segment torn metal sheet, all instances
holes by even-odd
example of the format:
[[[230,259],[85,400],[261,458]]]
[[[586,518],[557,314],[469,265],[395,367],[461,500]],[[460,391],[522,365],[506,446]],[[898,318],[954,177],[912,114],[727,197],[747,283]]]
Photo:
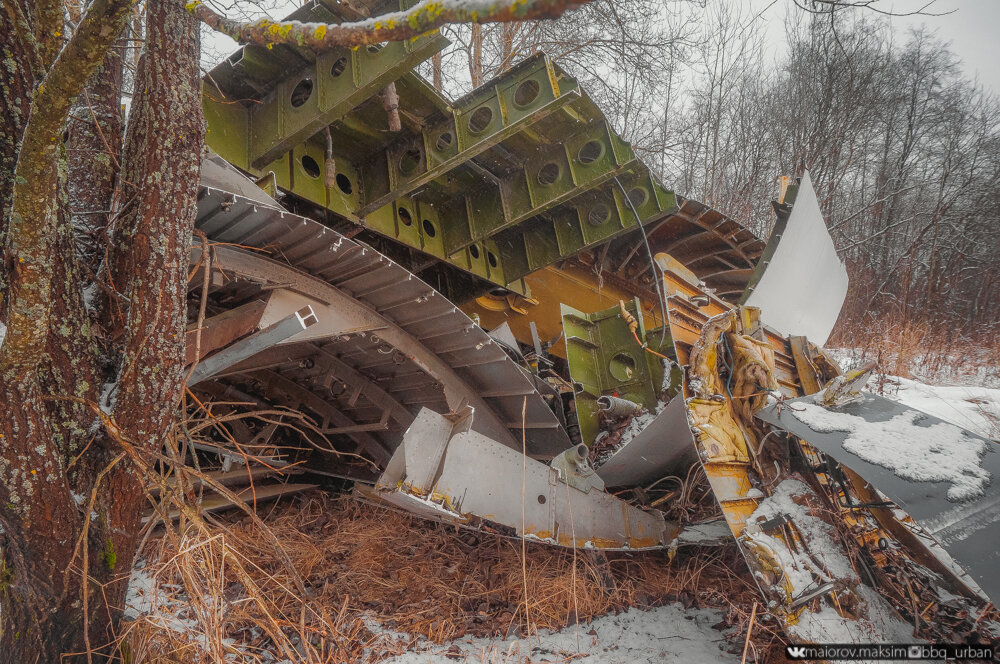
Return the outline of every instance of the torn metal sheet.
[[[595,470],[608,486],[616,487],[633,486],[648,483],[671,474],[674,469],[689,467],[697,458],[687,421],[683,398],[678,397],[671,400],[663,410],[643,429],[619,449],[605,462]]]
[[[833,409],[823,409],[829,416],[818,427],[806,409],[821,408],[812,397],[784,401],[779,410],[775,403],[756,413],[756,417],[801,438],[854,471],[894,502],[937,539],[946,550],[991,598],[1000,600],[1000,578],[994,573],[1000,560],[1000,492],[1000,456],[994,443],[930,415],[877,395],[865,394],[862,400]],[[968,467],[946,481],[919,481],[904,478],[927,472],[928,466],[920,467],[922,452],[918,439],[931,435],[940,442],[929,443],[930,454],[942,455],[931,466],[953,465],[961,451],[950,446],[961,444],[981,445],[983,452],[978,458],[979,469]],[[859,456],[858,452],[872,459],[877,458],[858,445],[858,418],[884,431],[886,465],[877,464]],[[981,494],[960,502],[953,498],[976,491]],[[912,427],[912,436],[905,436],[906,427]],[[951,440],[953,432],[965,438]],[[948,473],[939,468],[943,478]]]
[[[462,525],[484,525],[554,545],[611,550],[663,549],[673,541],[679,529],[675,524],[666,522],[659,511],[643,511],[605,492],[592,488],[585,492],[561,480],[557,469],[531,459],[472,430],[472,409],[467,408],[458,415],[443,416],[426,409],[420,411],[375,487],[380,498],[419,515]]]
[[[270,196],[253,181],[247,177],[234,166],[215,153],[209,152],[202,160],[200,174],[202,186],[232,192],[266,206],[280,208],[279,203]]]
[[[848,288],[848,276],[845,267],[838,256],[821,211],[807,171],[801,180],[794,203],[785,224],[780,217],[754,275],[761,274],[756,283],[752,280],[744,304],[761,309],[763,322],[786,334],[806,336],[820,347],[825,343],[840,313]]]

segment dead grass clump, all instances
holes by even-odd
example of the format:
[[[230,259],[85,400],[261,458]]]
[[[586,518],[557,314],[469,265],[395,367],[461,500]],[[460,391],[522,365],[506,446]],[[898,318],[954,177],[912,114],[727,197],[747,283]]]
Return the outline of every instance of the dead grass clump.
[[[606,561],[577,552],[530,544],[523,567],[527,576],[529,625],[526,618],[520,541],[428,522],[395,511],[315,492],[285,504],[269,516],[266,525],[244,518],[210,534],[201,530],[179,538],[164,538],[145,551],[157,587],[175,595],[132,625],[129,647],[151,653],[150,642],[162,651],[156,632],[169,632],[169,620],[183,620],[187,639],[199,642],[215,662],[238,649],[245,661],[259,661],[264,651],[295,662],[373,661],[402,651],[418,638],[441,642],[465,636],[494,637],[557,628],[632,607],[644,608],[675,600],[690,606],[713,606],[727,610],[727,623],[746,629],[757,592],[734,546],[683,551],[671,562],[665,553],[608,554]],[[778,637],[756,619],[754,649],[764,653]],[[293,570],[274,548],[279,541]],[[176,661],[135,657],[134,662]],[[264,537],[261,528],[267,528],[273,537]],[[744,644],[737,630],[738,649]]]
[[[870,360],[877,361],[882,375],[891,375],[933,382],[991,384],[1000,382],[1000,339],[995,330],[987,329],[972,333],[946,325],[931,326],[927,323],[892,315],[873,316],[865,315],[856,320],[842,317],[826,347],[851,349],[859,363]]]

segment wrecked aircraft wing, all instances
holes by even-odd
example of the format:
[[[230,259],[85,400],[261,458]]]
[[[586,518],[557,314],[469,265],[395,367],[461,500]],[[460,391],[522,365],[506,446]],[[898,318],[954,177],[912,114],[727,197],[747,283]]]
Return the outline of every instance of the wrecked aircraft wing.
[[[930,415],[874,394],[864,394],[862,399],[836,408],[826,409],[809,396],[773,404],[756,413],[756,417],[800,438],[852,469],[909,514],[935,538],[991,598],[1000,599],[1000,578],[995,574],[1000,557],[1000,482],[1000,453],[993,442]]]
[[[759,308],[766,324],[786,334],[805,336],[822,346],[829,337],[847,294],[848,280],[846,269],[838,256],[822,215],[807,171],[798,186],[790,213],[779,214],[777,222],[748,288],[743,304]]]
[[[417,416],[375,487],[377,495],[384,500],[427,517],[465,525],[483,525],[507,533],[562,546],[610,550],[637,550],[666,547],[673,541],[680,528],[666,521],[658,511],[642,511],[596,486],[567,481],[566,475],[553,467],[531,459],[472,430],[473,413],[470,408],[457,415],[445,417],[424,408]]]

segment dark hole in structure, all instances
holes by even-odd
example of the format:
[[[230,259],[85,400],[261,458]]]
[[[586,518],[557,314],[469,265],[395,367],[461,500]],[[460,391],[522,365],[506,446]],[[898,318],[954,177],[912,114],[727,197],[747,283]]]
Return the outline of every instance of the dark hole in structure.
[[[478,245],[472,245],[468,248],[473,259],[479,259],[480,255],[480,251]]]
[[[635,187],[628,192],[628,198],[635,207],[639,207],[645,204],[648,200],[649,194],[643,187]]]
[[[353,187],[351,182],[349,178],[345,175],[339,172],[336,176],[335,180],[338,187],[344,194],[351,194],[353,191]]]
[[[604,151],[603,145],[598,140],[591,140],[583,145],[578,154],[579,161],[584,164],[590,164],[600,159]]]
[[[588,213],[588,222],[594,226],[599,226],[607,222],[611,215],[610,207],[603,203],[598,203],[592,207]]]
[[[346,70],[347,64],[347,58],[342,56],[335,61],[332,65],[330,74],[334,77],[338,77]]]
[[[543,165],[539,171],[537,177],[539,184],[547,186],[553,184],[559,178],[560,172],[559,166],[554,162],[550,162]]]
[[[438,151],[444,151],[448,149],[451,145],[453,141],[453,137],[451,133],[447,131],[441,133],[438,137],[435,145]]]
[[[308,78],[304,78],[294,88],[290,96],[290,102],[293,108],[297,108],[306,103],[311,96],[313,91],[313,81]]]
[[[479,133],[485,130],[490,124],[493,118],[493,111],[487,106],[481,106],[472,113],[469,119],[468,124],[469,130],[474,133]]]
[[[321,169],[317,161],[310,156],[306,155],[302,157],[301,162],[303,169],[309,177],[318,178],[321,174]]]
[[[432,222],[425,218],[422,222],[423,229],[426,235],[432,238],[436,236],[436,230]]]
[[[411,175],[416,172],[419,166],[422,156],[420,151],[414,148],[410,148],[404,152],[399,161],[399,171],[405,175]]]
[[[515,90],[514,97],[514,101],[516,105],[523,107],[527,106],[533,102],[538,96],[540,89],[539,83],[531,78],[519,84]]]
[[[398,210],[398,215],[401,222],[406,226],[410,226],[412,223],[412,216],[408,209],[399,205]]]
[[[492,252],[487,251],[487,259],[490,266],[494,268],[498,267],[498,259],[496,255]]]

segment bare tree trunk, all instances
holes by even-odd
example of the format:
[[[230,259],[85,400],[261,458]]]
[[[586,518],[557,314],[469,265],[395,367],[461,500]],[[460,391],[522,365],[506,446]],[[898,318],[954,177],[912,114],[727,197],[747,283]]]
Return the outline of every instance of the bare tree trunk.
[[[143,494],[142,478],[132,463],[108,464],[124,451],[111,438],[89,434],[95,413],[92,404],[99,391],[99,363],[87,322],[63,177],[66,153],[61,140],[71,101],[104,58],[131,13],[132,0],[95,0],[68,45],[61,51],[36,93],[31,88],[35,42],[23,30],[5,46],[21,49],[17,67],[4,69],[4,165],[17,147],[16,131],[24,135],[14,166],[3,172],[3,200],[12,202],[10,216],[4,215],[7,336],[0,347],[0,401],[9,408],[0,422],[3,455],[0,460],[0,632],[5,662],[57,662],[64,653],[80,653],[92,646],[83,627],[88,616],[94,647],[106,643],[124,600],[128,571],[136,548]],[[122,317],[116,406],[112,413],[121,437],[146,449],[158,449],[174,413],[182,385],[187,254],[194,217],[203,133],[198,75],[198,30],[196,20],[171,0],[148,1],[149,41],[131,122],[124,172],[133,189],[113,250],[114,280],[131,305]],[[75,144],[100,144],[106,154],[113,151],[119,79],[109,71],[110,81],[96,76],[90,85],[110,113],[97,119],[101,132],[77,134]],[[90,519],[77,505],[95,486],[96,471],[108,468],[94,506],[99,517],[82,543],[81,532]],[[101,190],[103,210],[109,205],[114,169],[83,175],[77,163],[76,172]],[[7,3],[11,9],[0,15],[4,25],[30,26],[25,7]],[[94,582],[102,584],[85,611],[80,597],[84,588]],[[81,462],[70,472],[69,458]],[[22,111],[30,100],[30,120]]]
[[[483,37],[482,26],[474,23],[471,27],[471,54],[469,63],[471,80],[473,88],[478,87],[483,83],[482,53]]]
[[[123,153],[122,188],[125,209],[115,230],[110,260],[116,285],[129,301],[119,357],[117,392],[112,414],[123,438],[138,446],[138,452],[160,450],[175,415],[183,385],[188,255],[195,216],[204,131],[199,74],[199,23],[181,4],[172,0],[148,0],[146,18],[146,48],[140,67]],[[130,569],[136,547],[143,504],[143,479],[132,464],[119,464],[108,474],[102,503],[115,527],[113,547],[126,569]],[[128,575],[117,575],[120,580],[107,590],[112,606],[122,606]]]
[[[108,222],[121,159],[123,122],[121,100],[124,39],[110,49],[100,67],[91,77],[70,113],[68,151],[68,183],[69,205],[81,253],[89,272],[97,273],[106,243],[103,239]]]

